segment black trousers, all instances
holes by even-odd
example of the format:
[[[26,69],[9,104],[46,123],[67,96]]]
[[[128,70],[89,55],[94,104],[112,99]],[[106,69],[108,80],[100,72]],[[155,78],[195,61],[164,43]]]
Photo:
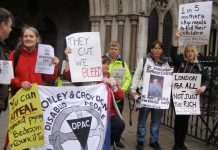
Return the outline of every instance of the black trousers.
[[[111,144],[115,143],[113,142],[118,142],[120,139],[123,132],[125,128],[125,124],[123,120],[117,115],[113,116],[111,118]]]
[[[118,103],[117,101],[117,105],[121,114],[122,114],[124,105],[124,99],[120,100]]]
[[[191,115],[177,115],[176,114],[175,119],[174,134],[175,144],[179,145],[183,145],[185,140],[185,137],[187,133],[188,129],[188,124],[190,116]]]

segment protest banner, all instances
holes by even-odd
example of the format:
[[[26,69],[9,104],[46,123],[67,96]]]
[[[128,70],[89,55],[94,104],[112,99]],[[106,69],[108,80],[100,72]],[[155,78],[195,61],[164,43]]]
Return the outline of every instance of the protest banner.
[[[180,30],[182,34],[182,35],[179,39],[179,46],[180,46],[191,43],[197,45],[204,45],[208,44],[209,40],[210,30],[211,25],[212,5],[212,1],[207,1],[209,2],[201,2],[185,4],[179,6],[179,13],[178,30]]]
[[[45,145],[41,147],[35,147],[30,149],[35,150],[68,150],[72,149],[77,150],[85,149],[94,150],[102,150],[105,138],[105,135],[108,123],[108,113],[110,109],[110,102],[108,103],[111,97],[108,95],[107,88],[105,84],[97,84],[97,85],[74,87],[76,86],[57,87],[39,86],[39,90],[41,102],[43,113],[45,135],[44,137],[45,141]]]
[[[66,37],[67,47],[69,47],[72,49],[72,53],[68,54],[71,77],[72,82],[76,82],[97,81],[102,81],[103,76],[102,73],[101,51],[100,40],[100,36],[98,32],[86,32],[82,33],[78,33],[72,34]]]
[[[140,107],[145,107],[159,109],[167,109],[169,108],[170,100],[171,88],[172,82],[173,68],[167,67],[160,67],[151,65],[151,64],[150,60],[147,59],[144,70],[144,75],[143,79],[147,79],[145,80],[143,80],[143,88],[142,92],[141,99]]]
[[[36,84],[32,84],[32,88],[29,90],[20,89],[11,99],[9,102],[9,142],[11,150],[20,150],[28,148],[35,146],[39,146],[44,145],[44,132],[43,119],[41,103],[40,102],[38,89]]]
[[[195,92],[197,87],[200,87],[201,81],[201,74],[182,73],[174,73],[173,76],[173,84],[172,93],[173,101],[175,109],[176,115],[199,115],[200,113],[200,95]]]
[[[56,65],[52,64],[52,57],[54,57],[54,48],[50,45],[40,44],[38,45],[38,49],[37,60],[35,70],[36,73],[51,74],[55,73],[54,72],[54,68],[55,66]]]
[[[11,79],[14,78],[14,75],[12,63],[11,61],[1,60],[0,61],[0,84],[10,85],[9,84],[11,83]]]

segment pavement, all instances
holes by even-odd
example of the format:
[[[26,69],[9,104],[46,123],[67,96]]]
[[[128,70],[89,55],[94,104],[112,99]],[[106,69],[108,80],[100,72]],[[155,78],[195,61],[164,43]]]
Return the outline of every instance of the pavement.
[[[136,129],[137,125],[138,111],[133,111],[132,118],[132,126],[129,125],[129,111],[128,100],[125,100],[125,105],[123,113],[123,118],[126,124],[126,127],[122,136],[122,140],[121,141],[125,144],[125,148],[121,149],[124,150],[135,150],[136,144],[137,144],[136,139]],[[160,132],[160,136],[159,143],[162,148],[162,150],[172,150],[172,149],[174,142],[173,133],[173,129],[169,128],[165,126],[161,125]],[[218,150],[218,147],[215,147],[211,145],[207,145],[203,142],[189,136],[187,136],[186,139],[185,145],[187,146],[189,150]],[[0,120],[0,150],[2,150],[7,129],[8,119],[8,111],[1,113]],[[144,150],[151,150],[153,149],[149,147],[149,143],[148,141],[145,145]],[[147,127],[148,131],[149,131],[150,119],[151,118],[148,118],[147,123]],[[149,133],[146,136],[146,140],[149,141]],[[111,150],[115,149],[116,150],[118,148],[113,148],[112,146]]]

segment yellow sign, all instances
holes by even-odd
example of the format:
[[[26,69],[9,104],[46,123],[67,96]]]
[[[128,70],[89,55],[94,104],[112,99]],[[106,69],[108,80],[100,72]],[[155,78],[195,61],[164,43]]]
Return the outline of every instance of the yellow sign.
[[[45,145],[44,144],[44,131],[42,109],[39,94],[38,88],[36,84],[32,84],[32,88],[29,90],[20,89],[11,99],[9,103],[9,138],[10,146],[11,150],[20,150],[32,147]]]

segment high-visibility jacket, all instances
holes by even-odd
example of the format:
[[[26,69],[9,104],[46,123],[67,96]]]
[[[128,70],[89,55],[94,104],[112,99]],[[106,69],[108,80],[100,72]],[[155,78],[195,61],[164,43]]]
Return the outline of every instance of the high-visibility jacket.
[[[111,61],[109,65],[109,72],[112,77],[113,77],[114,73],[113,75],[113,68],[124,68],[125,70],[125,72],[123,80],[120,85],[122,91],[125,92],[129,89],[131,82],[132,76],[131,78],[131,73],[130,73],[128,65],[122,60],[120,59],[116,59],[118,60]]]

